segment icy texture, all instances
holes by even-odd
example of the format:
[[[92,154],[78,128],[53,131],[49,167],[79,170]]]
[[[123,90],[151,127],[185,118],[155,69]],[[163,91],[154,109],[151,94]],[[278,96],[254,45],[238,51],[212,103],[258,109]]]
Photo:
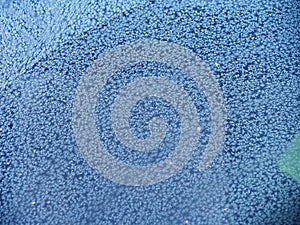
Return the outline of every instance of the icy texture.
[[[1,206],[0,224],[186,224],[285,224],[297,224],[300,217],[300,185],[276,166],[293,138],[300,131],[299,38],[299,15],[300,7],[298,1],[238,1],[227,1],[177,1],[154,1],[134,3],[103,1],[79,1],[75,2],[53,1],[37,3],[33,1],[2,1],[0,17],[0,107]],[[222,90],[227,110],[227,121],[225,139],[221,152],[208,170],[199,173],[198,163],[207,144],[211,125],[209,105],[202,91],[196,89],[185,73],[156,64],[144,64],[129,68],[109,81],[106,88],[99,97],[98,110],[97,127],[111,132],[106,120],[109,116],[108,108],[101,108],[101,102],[111,103],[111,96],[124,84],[121,78],[148,71],[161,71],[178,82],[190,95],[196,105],[201,126],[201,138],[192,158],[182,170],[164,182],[145,187],[134,187],[117,185],[96,172],[86,163],[77,146],[72,128],[72,109],[76,88],[81,77],[92,63],[104,53],[121,44],[129,43],[143,39],[153,39],[173,42],[193,51],[211,68]],[[180,123],[175,109],[161,100],[155,98],[148,100],[159,107],[166,122],[170,122],[168,141],[177,143]],[[133,110],[131,121],[133,133],[142,138],[147,136],[147,122],[142,115],[148,108],[146,100],[138,103]],[[161,161],[171,152],[155,152],[145,164]],[[131,152],[111,150],[113,156],[125,161]],[[99,136],[109,148],[114,143],[110,136],[102,137],[100,132]],[[129,163],[134,164],[144,163],[138,155],[132,157]],[[144,114],[147,119],[151,119],[152,115]],[[169,113],[174,117],[167,118]]]

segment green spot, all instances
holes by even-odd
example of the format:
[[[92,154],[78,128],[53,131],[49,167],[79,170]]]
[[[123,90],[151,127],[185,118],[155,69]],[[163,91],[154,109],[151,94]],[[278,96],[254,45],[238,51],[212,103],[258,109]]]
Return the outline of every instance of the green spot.
[[[283,171],[289,175],[295,180],[299,183],[300,183],[300,134],[298,134],[292,141],[289,145],[281,160],[278,163],[278,167]]]

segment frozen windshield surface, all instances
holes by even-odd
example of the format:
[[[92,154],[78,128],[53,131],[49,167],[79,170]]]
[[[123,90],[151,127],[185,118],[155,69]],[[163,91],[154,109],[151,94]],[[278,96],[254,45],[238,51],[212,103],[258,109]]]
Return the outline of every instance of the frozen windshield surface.
[[[122,1],[108,0],[98,1],[5,1],[0,1],[0,146],[1,167],[0,178],[1,185],[0,224],[168,224],[224,225],[245,224],[300,224],[300,131],[299,16],[300,6],[298,1],[254,1],[250,3],[241,0],[209,1]]]

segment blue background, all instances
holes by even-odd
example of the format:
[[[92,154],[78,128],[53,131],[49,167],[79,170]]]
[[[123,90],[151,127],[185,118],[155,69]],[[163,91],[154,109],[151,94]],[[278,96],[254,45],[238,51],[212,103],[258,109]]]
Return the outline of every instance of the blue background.
[[[0,51],[0,98],[1,199],[1,224],[184,224],[188,220],[190,224],[296,224],[300,217],[300,185],[278,169],[277,164],[291,140],[300,131],[299,24],[300,1],[255,1],[249,2],[227,0],[223,1],[179,1],[175,3],[171,1],[103,1],[99,3],[92,1],[43,1],[39,3],[32,1],[2,1],[0,17],[1,40]],[[88,66],[103,53],[118,45],[142,39],[155,39],[174,42],[192,50],[210,66],[222,90],[227,110],[226,136],[222,150],[212,166],[202,174],[196,169],[208,139],[210,122],[208,105],[201,90],[195,90],[178,70],[157,64],[144,64],[122,70],[124,77],[116,76],[101,94],[105,97],[126,84],[126,74],[135,77],[151,75],[153,71],[159,71],[182,85],[195,100],[204,129],[201,134],[202,139],[191,160],[180,172],[164,182],[146,187],[131,187],[115,184],[98,174],[85,162],[76,145],[71,123],[73,99],[78,82]],[[169,143],[176,143],[178,136],[178,116],[174,110],[159,99],[148,99],[133,110],[132,124],[134,132],[142,137],[147,135],[147,127],[143,121],[152,116],[146,114],[142,104],[157,103],[153,110],[170,112],[172,116],[168,119],[165,113],[160,115],[170,123]],[[115,156],[134,164],[148,164],[167,156],[167,149],[146,157],[133,155],[128,151],[114,151]],[[109,133],[110,127],[106,125],[109,112],[103,106],[101,96],[98,102],[98,128],[104,127]],[[113,140],[105,139],[109,146]]]

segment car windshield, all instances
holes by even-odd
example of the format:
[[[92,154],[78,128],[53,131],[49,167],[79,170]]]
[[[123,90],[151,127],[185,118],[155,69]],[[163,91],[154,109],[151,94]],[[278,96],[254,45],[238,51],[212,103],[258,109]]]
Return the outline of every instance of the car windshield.
[[[30,1],[2,0],[0,4],[0,156],[1,160],[0,183],[0,224],[110,224],[165,225],[188,224],[203,225],[268,224],[300,224],[300,126],[299,22],[300,3],[296,0],[283,1],[205,0],[148,0],[56,1],[52,0]]]

